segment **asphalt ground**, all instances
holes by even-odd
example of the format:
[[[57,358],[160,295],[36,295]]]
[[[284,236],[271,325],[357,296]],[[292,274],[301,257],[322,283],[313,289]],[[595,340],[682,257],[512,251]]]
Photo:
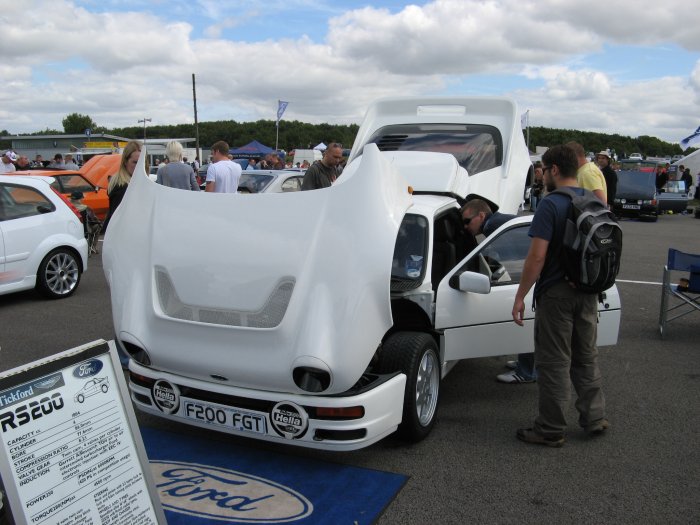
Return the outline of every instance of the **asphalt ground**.
[[[700,221],[686,215],[665,215],[655,223],[623,220],[624,242],[623,262],[618,281],[623,311],[618,345],[599,350],[611,429],[603,436],[588,439],[576,426],[577,417],[572,405],[567,443],[561,450],[524,444],[515,438],[516,428],[529,425],[536,414],[537,385],[505,385],[495,382],[495,375],[504,371],[505,357],[477,359],[461,362],[443,381],[436,427],[422,443],[408,445],[392,436],[364,450],[346,453],[330,453],[264,443],[188,427],[138,413],[139,423],[217,441],[231,440],[249,447],[405,474],[411,478],[379,520],[380,525],[438,523],[700,523],[700,312],[672,322],[663,341],[657,328],[661,289],[660,282],[669,247],[700,254]],[[0,297],[0,371],[100,338],[111,339],[112,329],[109,297],[99,256],[94,256],[75,296],[64,300],[46,301],[31,291]]]

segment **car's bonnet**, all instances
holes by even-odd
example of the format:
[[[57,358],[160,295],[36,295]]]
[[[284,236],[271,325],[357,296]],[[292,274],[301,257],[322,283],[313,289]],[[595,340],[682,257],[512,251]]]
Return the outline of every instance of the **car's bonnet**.
[[[329,392],[345,391],[358,379],[384,334],[392,324],[389,287],[393,250],[400,221],[411,202],[406,183],[373,146],[367,148],[360,168],[341,177],[342,183],[328,189],[294,193],[245,195],[189,192],[157,185],[147,179],[141,160],[123,201],[109,224],[103,251],[104,269],[111,287],[115,328],[119,337],[133,337],[147,348],[155,365],[163,369],[186,368],[189,375],[207,378],[215,372],[242,386],[277,390],[296,391],[290,372],[295,365],[328,369],[333,379]]]

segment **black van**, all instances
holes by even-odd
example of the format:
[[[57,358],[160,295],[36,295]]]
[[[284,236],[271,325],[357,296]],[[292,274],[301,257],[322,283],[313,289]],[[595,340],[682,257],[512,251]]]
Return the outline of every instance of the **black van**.
[[[659,205],[654,172],[634,171],[623,170],[616,173],[618,177],[617,191],[613,206],[614,213],[619,217],[630,217],[657,221],[659,212]]]

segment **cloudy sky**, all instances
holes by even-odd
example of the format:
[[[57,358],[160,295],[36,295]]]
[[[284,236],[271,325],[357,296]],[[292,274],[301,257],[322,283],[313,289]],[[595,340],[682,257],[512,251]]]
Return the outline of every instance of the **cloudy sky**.
[[[196,74],[199,121],[275,119],[278,98],[289,102],[284,118],[314,123],[359,123],[370,100],[393,95],[509,95],[530,113],[530,125],[587,130],[633,136],[650,135],[675,143],[700,126],[700,12],[686,0],[439,0],[425,2],[318,0],[148,0],[0,0],[0,128],[15,134],[62,128],[61,119],[74,112],[90,115],[97,124],[108,128],[136,125],[144,116],[159,124],[193,123],[192,74]]]

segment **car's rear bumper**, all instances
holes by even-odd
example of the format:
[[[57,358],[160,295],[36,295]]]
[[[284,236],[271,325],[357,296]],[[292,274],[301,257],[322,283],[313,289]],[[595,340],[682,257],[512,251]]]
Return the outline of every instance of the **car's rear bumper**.
[[[369,385],[350,392],[346,395],[316,396],[263,391],[241,388],[217,382],[207,382],[155,370],[142,366],[131,359],[129,366],[129,388],[134,405],[144,412],[179,422],[250,438],[312,448],[342,451],[364,448],[394,432],[401,421],[406,377],[402,374],[376,377]],[[286,406],[282,413],[298,412],[303,428],[295,428],[283,435],[279,423],[272,423],[273,416],[279,419],[279,406]],[[229,425],[225,414],[237,413],[237,421],[249,414],[258,429],[242,430]],[[362,407],[361,417],[318,415],[317,409],[347,409],[352,407]],[[161,408],[163,397],[170,398],[171,405]],[[194,417],[193,405],[199,409],[201,417]],[[157,404],[154,394],[157,390],[161,400]],[[216,422],[217,416],[227,423]]]

